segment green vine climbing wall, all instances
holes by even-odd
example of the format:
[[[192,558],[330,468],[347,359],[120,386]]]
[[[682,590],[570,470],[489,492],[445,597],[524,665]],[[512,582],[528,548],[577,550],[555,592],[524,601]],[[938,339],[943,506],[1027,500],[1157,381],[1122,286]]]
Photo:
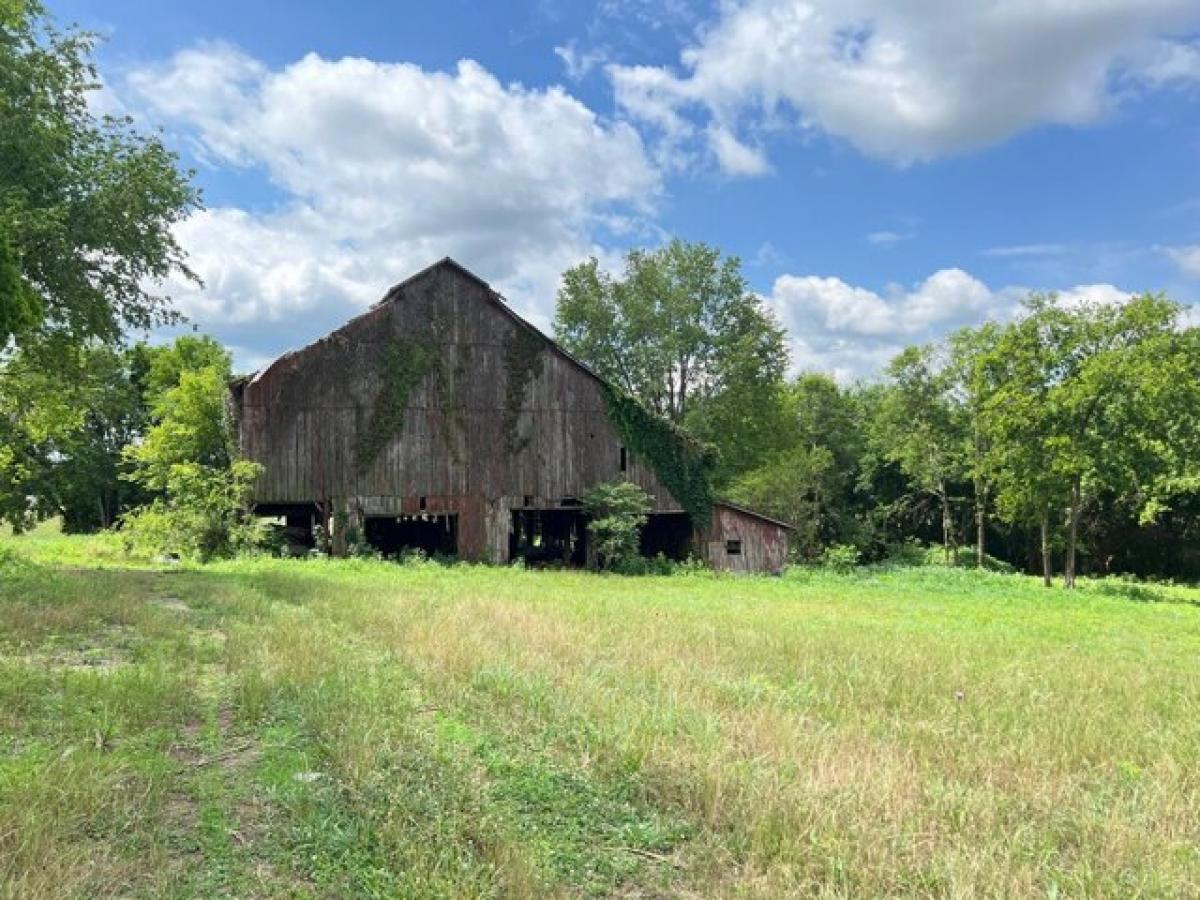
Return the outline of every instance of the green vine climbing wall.
[[[379,374],[382,385],[367,423],[360,428],[356,450],[356,460],[360,472],[367,470],[386,445],[402,433],[410,395],[430,372],[437,361],[437,347],[401,338],[393,341],[386,346],[379,360]]]
[[[603,389],[609,418],[627,447],[647,460],[660,480],[690,515],[696,528],[706,528],[710,522],[713,500],[711,484],[711,474],[718,460],[716,448],[693,437],[667,420],[648,411],[639,401],[605,384]]]
[[[509,453],[520,452],[528,444],[529,438],[520,439],[518,435],[518,421],[527,386],[541,374],[543,366],[543,351],[546,344],[541,337],[524,328],[517,328],[507,343],[505,350],[506,390],[503,414],[503,426],[505,445]]]

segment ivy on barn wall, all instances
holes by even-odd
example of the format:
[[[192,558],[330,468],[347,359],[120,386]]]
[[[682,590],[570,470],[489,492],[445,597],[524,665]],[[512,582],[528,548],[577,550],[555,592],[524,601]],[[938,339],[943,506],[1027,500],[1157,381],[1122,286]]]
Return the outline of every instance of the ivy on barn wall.
[[[434,341],[437,345],[437,355],[432,370],[444,418],[442,431],[448,456],[455,466],[462,465],[467,432],[467,411],[462,392],[467,377],[466,348],[455,340],[455,323],[443,310],[436,308],[430,311],[428,319]],[[449,360],[452,356],[454,361],[452,367]]]
[[[510,454],[520,452],[528,445],[530,437],[520,438],[518,434],[519,417],[525,393],[529,384],[542,374],[545,339],[524,327],[517,327],[507,342],[505,348],[506,389],[503,413],[503,426],[505,445]]]
[[[410,395],[420,384],[438,361],[438,352],[435,346],[404,338],[397,338],[387,344],[379,357],[378,370],[381,386],[367,422],[359,428],[355,457],[359,472],[366,471],[388,443],[402,434]]]
[[[710,476],[718,461],[716,448],[693,437],[667,420],[650,412],[634,398],[604,383],[602,387],[609,418],[627,448],[646,459],[658,477],[690,516],[696,528],[705,529],[710,524],[713,500]]]

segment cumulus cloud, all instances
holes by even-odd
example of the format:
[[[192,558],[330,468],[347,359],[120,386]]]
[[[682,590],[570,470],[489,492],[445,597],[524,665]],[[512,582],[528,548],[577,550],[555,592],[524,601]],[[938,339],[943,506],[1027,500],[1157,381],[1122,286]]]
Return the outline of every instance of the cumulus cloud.
[[[989,320],[1006,321],[1014,315],[1029,289],[1015,285],[994,289],[959,268],[941,269],[909,288],[891,284],[882,293],[850,284],[839,278],[788,274],[778,277],[765,300],[789,330],[794,369],[827,371],[843,381],[874,375],[906,345],[934,340],[957,328]],[[1079,285],[1059,293],[1069,302],[1089,301],[1107,303],[1123,302],[1131,295],[1109,284]]]
[[[1111,0],[1065,3],[1038,0],[936,0],[916,4],[874,0],[748,0],[723,4],[720,17],[681,53],[681,68],[609,66],[619,107],[663,130],[662,140],[673,147],[706,136],[717,161],[724,159],[715,141],[732,139],[748,120],[815,128],[847,140],[868,155],[904,164],[982,147],[1039,124],[1081,125],[1103,118],[1122,94],[1200,79],[1200,49],[1179,37],[1200,24],[1200,9],[1194,0]],[[699,113],[717,126],[696,130],[690,122]],[[734,158],[734,173],[746,174]]]
[[[193,144],[201,160],[262,175],[277,189],[278,203],[265,211],[216,206],[183,223],[178,235],[206,287],[172,286],[183,312],[231,343],[277,351],[314,338],[381,296],[390,284],[445,255],[454,256],[498,287],[525,313],[545,324],[560,271],[588,254],[603,251],[594,239],[609,227],[632,228],[652,210],[661,183],[636,131],[627,124],[607,122],[560,88],[532,89],[501,82],[475,62],[463,61],[451,73],[355,58],[328,60],[312,53],[283,68],[272,68],[229,45],[213,44],[182,51],[164,65],[137,71],[128,77],[127,92],[148,118],[163,122]]]

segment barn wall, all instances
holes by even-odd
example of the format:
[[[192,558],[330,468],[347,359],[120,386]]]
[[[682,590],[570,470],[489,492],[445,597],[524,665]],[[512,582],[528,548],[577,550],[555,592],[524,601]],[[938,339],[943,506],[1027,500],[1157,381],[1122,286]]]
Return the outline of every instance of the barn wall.
[[[777,573],[783,570],[787,560],[788,538],[787,529],[777,524],[718,502],[714,507],[710,527],[697,535],[698,551],[716,569],[738,572]],[[727,554],[726,545],[728,540],[740,540],[742,552],[738,555]]]
[[[365,516],[416,512],[422,495],[428,512],[458,512],[459,555],[472,559],[506,560],[513,506],[558,507],[564,498],[578,498],[595,484],[622,476],[642,486],[655,500],[655,511],[679,511],[680,507],[646,463],[629,451],[627,472],[620,472],[620,439],[609,421],[599,382],[542,338],[541,371],[523,390],[512,449],[506,446],[505,412],[509,353],[523,326],[499,305],[503,302],[482,283],[452,264],[440,264],[401,286],[395,295],[314,345],[282,358],[240,388],[239,435],[241,453],[265,466],[253,494],[257,503],[286,503],[331,500]],[[382,385],[381,364],[385,351],[399,338],[435,348],[438,362],[410,396],[401,433],[362,469],[355,453],[360,433],[368,426]]]

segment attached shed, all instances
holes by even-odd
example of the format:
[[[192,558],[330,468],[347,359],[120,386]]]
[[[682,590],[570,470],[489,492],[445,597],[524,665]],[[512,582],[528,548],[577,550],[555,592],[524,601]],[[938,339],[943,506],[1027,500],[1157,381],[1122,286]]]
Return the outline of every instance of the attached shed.
[[[747,573],[780,573],[786,565],[790,532],[795,529],[789,525],[728,501],[721,500],[714,503],[712,517],[708,527],[697,532],[695,543],[698,554],[715,569]]]
[[[445,259],[392,288],[378,304],[324,338],[231,385],[231,411],[241,455],[264,466],[252,498],[258,513],[286,517],[290,533],[309,540],[316,524],[328,529],[338,550],[351,538],[364,539],[387,553],[407,547],[502,563],[519,556],[535,561],[584,564],[590,557],[580,499],[594,485],[620,478],[639,484],[654,500],[646,548],[680,559],[693,549],[723,568],[775,572],[782,564],[777,535],[750,511],[712,502],[706,475],[711,458],[700,444],[625,398],[515,312],[482,280],[452,260]],[[740,541],[745,550],[738,566],[703,550],[722,541]]]

